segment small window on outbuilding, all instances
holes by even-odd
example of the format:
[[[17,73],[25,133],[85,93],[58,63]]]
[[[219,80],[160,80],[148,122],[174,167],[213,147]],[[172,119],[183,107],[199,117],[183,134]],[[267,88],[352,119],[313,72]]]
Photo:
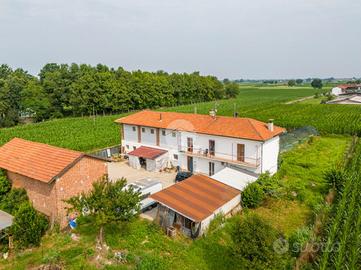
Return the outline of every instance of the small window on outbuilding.
[[[162,130],[162,136],[166,136],[166,131],[164,130]]]
[[[178,155],[176,154],[174,154],[173,157],[175,160],[178,160]]]
[[[144,134],[145,132],[145,128],[143,126],[142,131]]]
[[[154,129],[152,129],[150,130],[151,134],[154,134]]]
[[[136,131],[136,127],[133,126],[132,129],[134,133]]]

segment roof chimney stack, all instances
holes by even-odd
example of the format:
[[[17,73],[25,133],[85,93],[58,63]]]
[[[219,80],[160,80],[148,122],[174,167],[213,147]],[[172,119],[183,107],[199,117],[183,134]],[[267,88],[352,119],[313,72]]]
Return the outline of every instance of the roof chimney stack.
[[[273,123],[274,119],[269,119],[268,124],[267,122],[268,130],[272,132],[274,131],[274,124]]]
[[[218,111],[214,110],[210,110],[209,113],[209,114],[212,118],[216,118],[216,112]]]

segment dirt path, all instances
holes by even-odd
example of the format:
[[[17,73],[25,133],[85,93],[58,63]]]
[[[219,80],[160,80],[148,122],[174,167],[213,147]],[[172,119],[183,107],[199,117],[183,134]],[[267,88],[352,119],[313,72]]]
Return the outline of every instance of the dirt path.
[[[292,104],[304,101],[305,100],[311,99],[315,97],[313,96],[307,96],[309,97],[305,97],[298,99],[289,101],[284,104]]]

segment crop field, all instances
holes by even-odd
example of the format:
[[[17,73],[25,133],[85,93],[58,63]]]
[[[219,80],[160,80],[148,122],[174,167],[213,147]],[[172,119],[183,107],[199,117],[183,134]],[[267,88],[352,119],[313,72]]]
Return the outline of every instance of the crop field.
[[[335,204],[333,216],[329,225],[326,244],[320,262],[319,269],[348,269],[352,270],[361,269],[361,258],[360,254],[361,242],[361,161],[361,143],[359,142],[352,162],[350,168],[348,168],[349,172],[342,195]]]
[[[287,102],[314,95],[323,91],[317,90],[307,87],[265,86],[243,86],[237,98],[217,101],[165,108],[159,110],[186,112],[191,112],[206,113],[216,105],[219,115],[232,116],[236,110],[240,117],[250,117],[265,121],[269,119],[275,119],[275,123],[286,128],[292,128],[306,126],[315,126],[322,134],[356,134],[361,135],[361,106],[355,105],[332,105],[305,103],[284,104]],[[86,152],[119,144],[120,140],[119,129],[113,121],[122,115],[107,116],[97,117],[95,121],[90,117],[69,118],[53,120],[42,123],[32,124],[10,128],[0,129],[0,145],[15,137],[19,137]]]

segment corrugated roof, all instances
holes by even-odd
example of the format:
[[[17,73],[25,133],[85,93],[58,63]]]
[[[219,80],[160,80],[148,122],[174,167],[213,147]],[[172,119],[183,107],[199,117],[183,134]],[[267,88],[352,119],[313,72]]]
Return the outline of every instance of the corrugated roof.
[[[219,116],[213,117],[209,115],[168,112],[159,112],[144,110],[116,120],[115,122],[125,124],[144,126],[176,130],[187,131],[206,134],[239,138],[261,141],[265,141],[286,131],[284,129],[275,125],[273,131],[269,130],[266,123],[250,118],[242,118]]]
[[[181,182],[177,183],[150,196],[151,198],[181,214],[188,218],[189,218],[196,222],[200,222],[214,213],[214,211],[218,209],[241,193],[236,189],[203,175],[195,175]]]
[[[168,150],[164,150],[150,147],[142,146],[128,153],[128,155],[131,155],[140,157],[148,159],[155,159],[160,156],[166,153],[167,151]]]
[[[49,182],[75,163],[79,159],[84,156],[84,153],[35,142],[24,140],[19,138],[15,138],[4,145],[0,147],[0,168],[26,176],[44,182]]]

